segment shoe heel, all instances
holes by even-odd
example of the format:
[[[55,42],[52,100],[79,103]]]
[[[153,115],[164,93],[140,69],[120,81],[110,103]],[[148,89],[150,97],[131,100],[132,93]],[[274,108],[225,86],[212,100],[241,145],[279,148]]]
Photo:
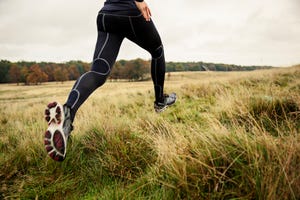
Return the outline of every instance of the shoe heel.
[[[56,102],[53,102],[48,104],[44,114],[45,114],[45,119],[49,126],[52,123],[60,124],[63,120],[62,113],[62,106]]]

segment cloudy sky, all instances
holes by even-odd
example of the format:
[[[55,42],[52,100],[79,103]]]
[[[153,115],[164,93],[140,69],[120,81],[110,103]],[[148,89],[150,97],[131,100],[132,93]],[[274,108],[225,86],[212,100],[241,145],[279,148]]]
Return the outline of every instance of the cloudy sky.
[[[246,65],[262,65],[285,66],[300,63],[300,0],[163,0],[148,0],[147,2],[152,11],[152,18],[162,38],[165,48],[165,56],[167,61],[198,61]],[[81,60],[91,62],[97,36],[96,25],[96,17],[98,12],[105,0],[0,0],[0,59],[7,59],[13,61],[25,60],[30,61],[49,61],[62,62],[72,60]],[[148,53],[128,41],[124,40],[118,59],[150,58]]]

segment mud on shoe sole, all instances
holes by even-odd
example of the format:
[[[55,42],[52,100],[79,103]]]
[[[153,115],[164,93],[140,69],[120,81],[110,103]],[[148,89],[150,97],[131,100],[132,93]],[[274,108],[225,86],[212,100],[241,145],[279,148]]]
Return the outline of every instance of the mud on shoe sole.
[[[44,142],[45,148],[48,154],[53,160],[58,161],[62,161],[65,159],[66,151],[67,139],[63,131],[64,114],[62,105],[56,102],[52,102],[54,103],[49,103],[45,111],[45,118],[48,124],[48,128],[46,132],[45,133]]]

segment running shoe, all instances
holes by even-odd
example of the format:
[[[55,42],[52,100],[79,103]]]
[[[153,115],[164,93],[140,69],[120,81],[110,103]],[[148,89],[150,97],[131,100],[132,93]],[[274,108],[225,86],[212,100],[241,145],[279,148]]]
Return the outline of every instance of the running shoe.
[[[63,161],[65,158],[68,138],[70,134],[73,129],[72,123],[70,115],[70,110],[67,106],[63,106],[56,102],[52,102],[54,103],[49,103],[45,111],[45,118],[48,124],[48,128],[45,134],[44,142],[46,150],[48,154],[53,160],[58,161]]]
[[[154,108],[157,113],[163,112],[168,106],[172,105],[176,102],[177,96],[176,98],[176,93],[172,93],[169,95],[165,94],[164,97],[164,102],[154,102]]]

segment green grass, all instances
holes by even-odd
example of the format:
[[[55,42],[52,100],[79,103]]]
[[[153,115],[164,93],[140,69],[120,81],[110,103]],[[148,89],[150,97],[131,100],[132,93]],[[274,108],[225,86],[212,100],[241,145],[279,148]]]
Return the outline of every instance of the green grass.
[[[163,113],[157,115],[153,110],[152,82],[126,83],[108,83],[94,93],[80,109],[74,124],[75,128],[68,146],[67,156],[64,162],[58,163],[47,157],[43,142],[43,134],[47,127],[43,117],[43,111],[48,102],[52,100],[64,101],[73,82],[65,84],[60,89],[60,84],[47,84],[40,86],[24,86],[0,85],[0,99],[1,103],[0,114],[0,198],[9,199],[162,199],[300,199],[300,193],[300,80],[300,67],[252,72],[228,73],[195,73],[191,79],[189,74],[172,75],[166,84],[167,90],[174,90],[179,96],[178,102]]]

